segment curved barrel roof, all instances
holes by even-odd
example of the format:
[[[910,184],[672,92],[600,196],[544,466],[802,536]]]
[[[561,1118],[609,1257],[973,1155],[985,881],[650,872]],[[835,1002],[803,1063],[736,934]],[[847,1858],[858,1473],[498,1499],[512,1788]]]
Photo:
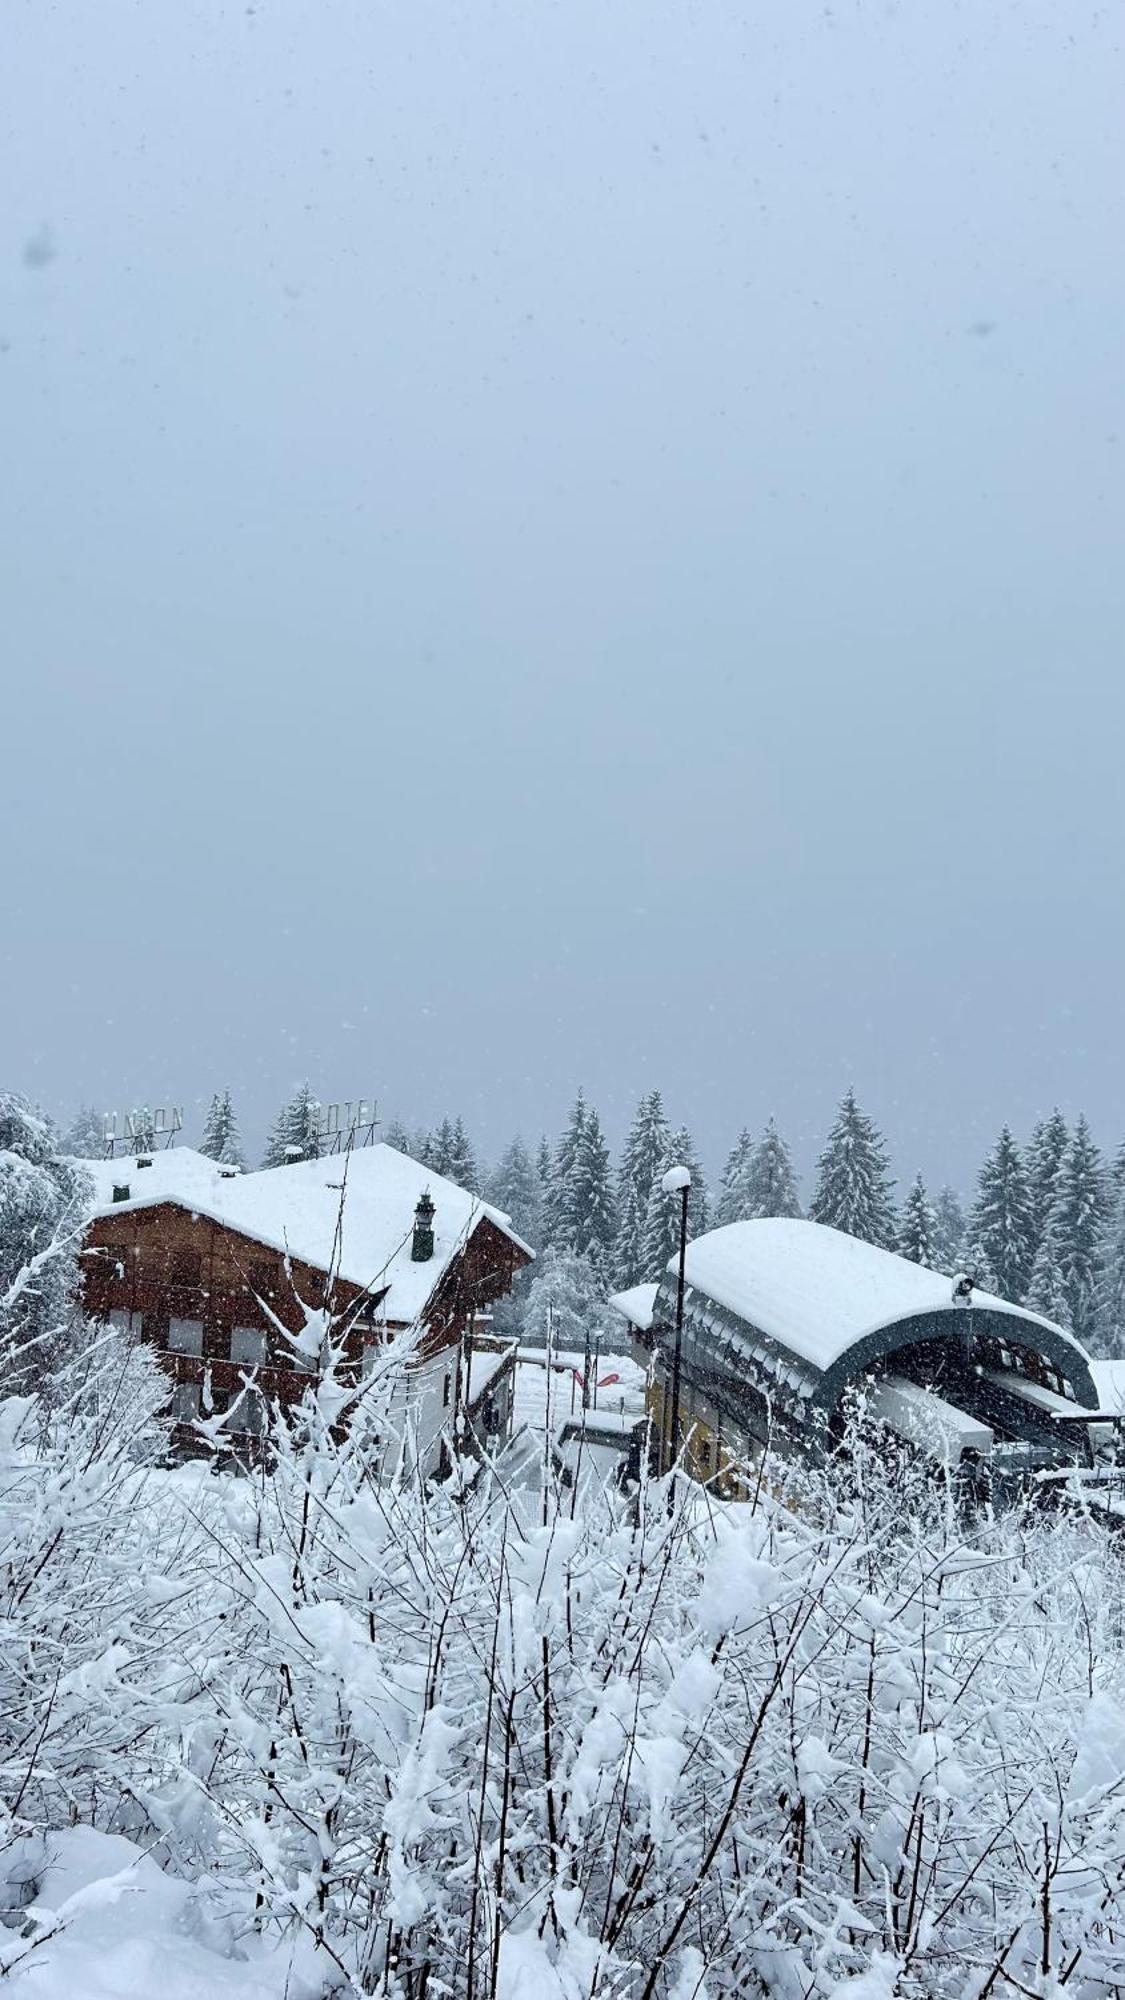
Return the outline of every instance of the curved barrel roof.
[[[793,1386],[820,1403],[834,1401],[844,1383],[878,1357],[923,1340],[958,1337],[966,1323],[967,1306],[954,1299],[952,1279],[824,1225],[797,1219],[763,1219],[731,1224],[705,1234],[687,1245],[685,1276],[690,1291],[689,1314],[697,1323],[708,1318],[707,1303],[718,1309],[729,1365],[740,1322],[748,1334],[766,1337],[753,1343],[794,1363]],[[1078,1341],[1056,1324],[980,1289],[972,1294],[972,1325],[1039,1353],[1068,1379],[1083,1402],[1094,1394],[1087,1356]],[[662,1287],[659,1316],[667,1321],[673,1301],[677,1259],[671,1258]]]

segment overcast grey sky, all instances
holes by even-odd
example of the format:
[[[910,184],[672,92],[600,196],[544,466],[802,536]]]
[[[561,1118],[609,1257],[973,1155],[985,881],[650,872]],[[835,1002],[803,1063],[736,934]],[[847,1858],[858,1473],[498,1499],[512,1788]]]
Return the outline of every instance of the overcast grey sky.
[[[4,1078],[49,1104],[198,1101],[228,1082],[253,1139],[297,1080],[424,1121],[460,1109],[486,1149],[558,1124],[582,1080],[617,1138],[639,1092],[657,1084],[716,1165],[739,1125],[775,1112],[806,1166],[848,1081],[886,1127],[898,1170],[966,1181],[1001,1121],[1085,1106],[1107,1144],[1125,1134],[1122,889],[1123,13],[1077,0],[758,0],[251,0],[7,0],[2,55],[0,310],[6,854],[0,992]]]

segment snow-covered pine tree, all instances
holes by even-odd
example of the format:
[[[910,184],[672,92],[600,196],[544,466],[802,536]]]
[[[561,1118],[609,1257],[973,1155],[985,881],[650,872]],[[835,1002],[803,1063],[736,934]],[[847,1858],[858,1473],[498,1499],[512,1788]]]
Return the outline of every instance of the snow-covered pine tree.
[[[1034,1227],[1031,1199],[1020,1153],[1007,1124],[981,1167],[975,1201],[971,1212],[968,1229],[974,1267],[982,1283],[1008,1301],[1020,1305],[1026,1296],[1034,1260]]]
[[[1115,1194],[1103,1231],[1099,1250],[1095,1326],[1091,1344],[1097,1353],[1117,1359],[1125,1359],[1125,1186]]]
[[[682,1197],[665,1191],[662,1185],[663,1175],[674,1166],[685,1166],[692,1176],[688,1207],[688,1236],[690,1241],[707,1230],[708,1200],[705,1180],[694,1144],[686,1128],[680,1128],[670,1136],[667,1151],[659,1165],[646,1208],[641,1254],[646,1278],[658,1280],[663,1274],[669,1259],[679,1251]]]
[[[58,1155],[53,1130],[22,1095],[0,1091],[0,1386],[4,1394],[25,1392],[41,1384],[62,1359],[77,1318],[78,1257],[92,1191],[84,1170]]]
[[[650,1198],[668,1155],[671,1135],[658,1089],[642,1097],[625,1144],[618,1175],[617,1228],[614,1250],[615,1282],[620,1289],[641,1282],[649,1275],[644,1264],[644,1238]]]
[[[581,1352],[589,1341],[601,1338],[606,1314],[604,1282],[587,1257],[552,1244],[531,1272],[520,1337],[530,1345],[545,1345],[549,1323],[553,1342],[560,1349]]]
[[[900,1218],[896,1246],[899,1254],[910,1261],[928,1268],[934,1268],[935,1216],[920,1171],[912,1183],[905,1200]]]
[[[454,1139],[452,1123],[448,1117],[444,1117],[441,1122],[427,1137],[423,1164],[430,1166],[434,1171],[449,1178],[449,1168],[453,1155]]]
[[[895,1221],[891,1179],[885,1145],[876,1124],[859,1109],[853,1089],[847,1091],[818,1163],[816,1188],[809,1212],[811,1219],[882,1247],[892,1248],[895,1240]]]
[[[319,1157],[320,1139],[320,1105],[306,1081],[296,1092],[280,1112],[270,1132],[262,1162],[265,1169]]]
[[[401,1119],[396,1118],[389,1122],[383,1132],[383,1142],[405,1154],[415,1157],[414,1150],[415,1138]]]
[[[561,1249],[575,1249],[573,1221],[574,1192],[573,1185],[574,1168],[587,1116],[584,1092],[580,1086],[567,1124],[560,1139],[552,1162],[546,1208],[546,1240]]]
[[[952,1188],[947,1185],[942,1188],[934,1208],[934,1268],[952,1277],[962,1269],[965,1254],[966,1220],[960,1199]]]
[[[569,1190],[566,1200],[567,1222],[571,1247],[587,1259],[603,1282],[609,1282],[616,1221],[609,1152],[603,1136],[597,1111],[591,1105],[586,1111],[570,1170]]]
[[[1068,1325],[1070,1305],[1064,1273],[1063,1248],[1060,1231],[1056,1228],[1055,1213],[1052,1209],[1037,1249],[1024,1302],[1029,1309],[1059,1324]]]
[[[239,1137],[236,1119],[229,1089],[225,1089],[212,1098],[199,1151],[220,1163],[240,1167],[244,1166],[245,1160]]]
[[[1058,1173],[1044,1243],[1044,1277],[1037,1287],[1035,1272],[1031,1283],[1037,1297],[1028,1300],[1037,1310],[1046,1311],[1037,1298],[1047,1283],[1057,1295],[1057,1280],[1050,1274],[1053,1266],[1061,1279],[1063,1307],[1062,1320],[1083,1342],[1096,1336],[1098,1284],[1103,1234],[1110,1211],[1108,1179],[1103,1161],[1084,1116],[1079,1116]]]
[[[78,1110],[63,1134],[60,1144],[60,1151],[65,1157],[99,1159],[106,1154],[105,1117],[92,1105],[82,1105]]]
[[[724,1168],[713,1220],[714,1227],[723,1226],[737,1221],[749,1219],[752,1213],[749,1190],[749,1180],[754,1156],[757,1149],[749,1130],[743,1128],[729,1154]]]
[[[1059,1170],[1069,1142],[1068,1128],[1060,1111],[1056,1108],[1048,1119],[1039,1121],[1033,1129],[1025,1154],[1025,1169],[1031,1212],[1033,1261],[1045,1234],[1055,1193]]]
[[[440,1170],[457,1185],[473,1193],[480,1192],[481,1177],[474,1149],[467,1134],[462,1118],[459,1114],[453,1122],[446,1152],[446,1165]]]
[[[539,1248],[543,1239],[543,1204],[539,1177],[535,1163],[521,1137],[516,1136],[505,1150],[486,1184],[486,1197],[489,1202],[510,1216],[514,1230],[533,1248]]]
[[[777,1130],[775,1120],[770,1117],[761,1140],[752,1154],[746,1185],[749,1218],[796,1218],[801,1214],[792,1162],[786,1143]]]
[[[1110,1175],[1115,1190],[1119,1192],[1125,1192],[1125,1142],[1123,1142],[1116,1154],[1110,1168]]]

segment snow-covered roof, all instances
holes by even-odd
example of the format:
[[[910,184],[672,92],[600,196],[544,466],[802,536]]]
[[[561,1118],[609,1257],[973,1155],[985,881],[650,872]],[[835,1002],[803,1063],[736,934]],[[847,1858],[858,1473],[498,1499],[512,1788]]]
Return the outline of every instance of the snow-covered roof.
[[[1098,1407],[1101,1412],[1125,1413],[1125,1360],[1118,1359],[1090,1358],[1090,1369],[1098,1394]]]
[[[607,1303],[632,1325],[643,1331],[649,1330],[652,1324],[658,1287],[656,1282],[637,1285],[612,1295]]]
[[[533,1254],[514,1232],[506,1215],[388,1144],[381,1144],[351,1152],[233,1176],[216,1162],[185,1147],[152,1154],[150,1167],[137,1168],[135,1159],[93,1163],[97,1214],[122,1214],[171,1201],[322,1270],[332,1261],[337,1228],[341,1231],[337,1266],[340,1277],[377,1292],[389,1287],[383,1310],[390,1321],[410,1323],[422,1312],[445,1269],[484,1216],[529,1256]],[[434,1253],[423,1263],[411,1259],[414,1209],[426,1190],[434,1203]],[[127,1200],[114,1201],[114,1187],[129,1187]]]
[[[899,1321],[931,1313],[963,1314],[966,1308],[953,1300],[951,1278],[821,1224],[795,1219],[763,1219],[730,1224],[702,1235],[686,1246],[686,1283],[824,1372],[860,1341]],[[973,1306],[1037,1325],[1066,1343],[1083,1362],[1084,1352],[1072,1336],[1048,1321],[981,1290],[973,1291]],[[672,1274],[678,1260],[671,1258],[666,1269]]]

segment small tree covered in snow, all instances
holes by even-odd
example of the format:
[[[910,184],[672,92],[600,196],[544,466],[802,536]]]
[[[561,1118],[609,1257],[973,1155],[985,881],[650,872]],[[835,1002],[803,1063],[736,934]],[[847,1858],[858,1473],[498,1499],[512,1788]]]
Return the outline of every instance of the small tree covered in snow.
[[[15,1092],[0,1092],[0,1382],[7,1391],[37,1385],[58,1366],[77,1321],[78,1255],[91,1197],[90,1187],[81,1169],[57,1155],[52,1128]]]
[[[588,1257],[551,1245],[534,1268],[522,1321],[522,1336],[528,1344],[545,1345],[550,1325],[554,1342],[558,1347],[575,1351],[583,1349],[591,1337],[600,1337],[607,1317],[604,1282]]]
[[[713,1220],[716,1227],[751,1218],[753,1212],[750,1185],[753,1162],[757,1148],[749,1130],[743,1128],[729,1154],[724,1168]]]
[[[796,1180],[788,1147],[771,1116],[761,1139],[751,1156],[745,1187],[749,1218],[794,1218],[800,1216],[801,1211],[797,1193]]]
[[[882,1247],[893,1248],[895,1233],[891,1177],[884,1142],[876,1124],[859,1109],[853,1089],[848,1089],[818,1164],[816,1185],[809,1218]]]
[[[961,1270],[964,1262],[966,1230],[966,1220],[962,1205],[955,1191],[947,1185],[942,1188],[934,1207],[934,1268],[952,1276]]]
[[[264,1167],[271,1168],[319,1157],[321,1105],[313,1094],[309,1085],[305,1082],[281,1110],[270,1133],[262,1163]]]
[[[935,1249],[935,1215],[929,1200],[921,1173],[917,1173],[909,1190],[900,1217],[896,1247],[900,1255],[919,1265],[933,1268]]]
[[[88,1104],[80,1107],[63,1133],[58,1150],[66,1157],[100,1159],[104,1157],[107,1149],[105,1116],[92,1105]]]
[[[1022,1304],[1030,1281],[1034,1254],[1034,1225],[1031,1200],[1019,1151],[1006,1124],[981,1168],[976,1198],[969,1221],[969,1240],[972,1246],[973,1260],[983,1282],[1004,1299]]]
[[[530,1153],[522,1138],[517,1136],[505,1150],[486,1184],[486,1200],[510,1217],[517,1234],[533,1248],[539,1248],[543,1239],[543,1206],[539,1175]]]
[[[619,1287],[631,1286],[648,1275],[645,1262],[645,1238],[650,1199],[669,1156],[671,1135],[659,1091],[653,1091],[642,1098],[625,1144],[618,1175],[617,1226],[614,1251],[615,1281]]]
[[[240,1142],[235,1114],[229,1089],[225,1089],[212,1098],[199,1148],[200,1152],[220,1163],[240,1167],[245,1166],[245,1158]]]

